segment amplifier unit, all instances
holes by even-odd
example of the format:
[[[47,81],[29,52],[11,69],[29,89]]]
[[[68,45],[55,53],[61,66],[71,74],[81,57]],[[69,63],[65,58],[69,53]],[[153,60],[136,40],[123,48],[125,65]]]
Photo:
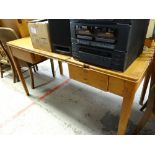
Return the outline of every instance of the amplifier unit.
[[[72,53],[73,57],[80,60],[91,64],[100,66],[105,67],[116,70],[123,71],[137,58],[142,51],[143,49],[144,40],[146,35],[149,20],[134,19],[128,20],[122,19],[113,20],[115,19],[97,20],[81,20],[77,19],[79,20],[70,20],[71,33],[72,49]]]

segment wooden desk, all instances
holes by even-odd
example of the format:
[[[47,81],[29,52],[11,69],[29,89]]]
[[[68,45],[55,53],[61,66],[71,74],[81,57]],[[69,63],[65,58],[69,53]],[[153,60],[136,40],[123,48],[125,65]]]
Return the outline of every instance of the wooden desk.
[[[106,91],[116,94],[123,97],[122,107],[121,107],[119,123],[118,128],[118,134],[125,134],[126,129],[131,110],[132,105],[135,94],[148,69],[154,53],[153,48],[146,52],[146,51],[141,54],[130,66],[126,71],[122,73],[123,72],[114,71],[86,64],[73,59],[72,57],[67,56],[50,52],[40,50],[36,49],[33,48],[30,38],[24,38],[9,42],[8,41],[8,45],[12,54],[12,56],[18,74],[21,80],[27,95],[29,94],[25,81],[21,72],[19,66],[17,59],[13,56],[14,51],[18,49],[22,51],[34,53],[45,57],[50,58],[58,59],[59,61],[63,61],[68,63],[70,76],[71,78],[76,80],[82,82],[100,89]]]

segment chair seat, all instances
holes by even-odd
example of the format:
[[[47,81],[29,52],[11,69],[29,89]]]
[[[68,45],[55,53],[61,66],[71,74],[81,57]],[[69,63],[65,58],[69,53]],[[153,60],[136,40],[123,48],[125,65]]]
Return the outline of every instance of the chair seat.
[[[0,59],[0,63],[4,64],[8,64],[9,66],[9,61],[5,59]]]

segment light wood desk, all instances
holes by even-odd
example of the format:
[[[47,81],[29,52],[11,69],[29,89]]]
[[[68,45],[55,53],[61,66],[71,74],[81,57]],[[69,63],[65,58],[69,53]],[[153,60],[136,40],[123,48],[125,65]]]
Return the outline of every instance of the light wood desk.
[[[122,72],[114,71],[86,64],[73,59],[72,57],[67,56],[50,52],[34,49],[32,45],[31,40],[30,38],[23,38],[13,41],[7,43],[12,54],[12,56],[16,69],[24,88],[27,95],[29,95],[29,94],[25,81],[21,72],[17,58],[14,57],[14,53],[16,50],[20,50],[22,52],[28,52],[37,54],[49,58],[53,58],[68,63],[69,68],[70,78],[74,79],[78,81],[82,82],[100,89],[106,91],[116,94],[123,97],[122,107],[121,107],[119,123],[118,128],[118,134],[125,134],[126,129],[127,127],[128,121],[132,107],[133,100],[136,92],[144,77],[147,72],[148,68],[153,56],[153,49],[149,49],[149,51],[145,52],[142,53],[130,66],[125,72]]]

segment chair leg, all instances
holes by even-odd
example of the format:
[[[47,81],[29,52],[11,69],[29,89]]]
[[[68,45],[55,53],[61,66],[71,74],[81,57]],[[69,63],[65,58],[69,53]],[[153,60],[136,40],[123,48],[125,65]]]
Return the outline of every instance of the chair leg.
[[[13,83],[16,83],[16,76],[13,72]]]
[[[18,74],[16,74],[17,82],[21,81],[20,80]]]
[[[17,78],[16,73],[14,68],[12,67],[13,78],[13,82],[16,83]]]
[[[16,74],[17,75],[16,71],[14,66],[10,63],[11,69],[12,69],[13,79],[13,83],[16,83],[17,78]]]
[[[20,80],[18,75],[15,69],[14,75],[17,83],[18,82],[20,81]]]
[[[1,78],[3,78],[3,66],[1,62],[0,64],[0,70]]]
[[[53,77],[55,77],[55,75],[54,64],[53,59],[50,59],[51,66]]]
[[[32,68],[31,66],[27,67],[29,68],[29,72],[31,80],[31,88],[34,89],[34,79],[33,75]]]

